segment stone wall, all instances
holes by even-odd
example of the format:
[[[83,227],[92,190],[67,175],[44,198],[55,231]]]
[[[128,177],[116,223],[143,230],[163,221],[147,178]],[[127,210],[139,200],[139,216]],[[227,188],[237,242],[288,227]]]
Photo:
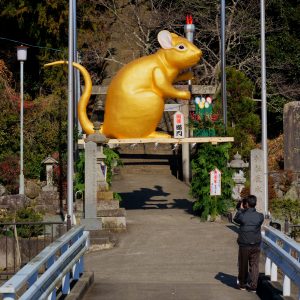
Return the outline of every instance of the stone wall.
[[[17,209],[28,205],[32,205],[36,207],[38,211],[44,213],[55,214],[60,211],[60,204],[59,193],[51,191],[48,192],[41,190],[45,183],[37,181],[26,181],[25,186],[25,195],[18,195],[20,194],[12,195],[5,194],[0,197],[0,206],[8,209],[13,211]]]

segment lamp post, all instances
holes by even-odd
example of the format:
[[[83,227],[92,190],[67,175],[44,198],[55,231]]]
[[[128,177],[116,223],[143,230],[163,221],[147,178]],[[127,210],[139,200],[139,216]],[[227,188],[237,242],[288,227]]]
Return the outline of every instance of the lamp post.
[[[226,41],[225,30],[225,17],[226,19],[225,9],[226,3],[225,5],[225,0],[221,0],[221,65],[222,85],[222,93],[223,113],[223,119],[225,130],[226,132],[227,128],[227,98],[226,79],[226,62],[225,45]]]
[[[24,65],[24,61],[26,61],[27,57],[27,47],[23,46],[19,46],[18,48],[17,46],[17,58],[19,62],[20,60],[20,167],[19,188],[19,194],[24,194],[24,174],[23,169],[24,171],[23,156],[23,128],[24,108],[24,100],[23,83]]]
[[[67,218],[68,227],[75,223],[73,211],[73,186],[74,166],[73,149],[74,151],[73,138],[73,103],[74,99],[73,82],[73,58],[74,52],[73,54],[74,42],[74,26],[73,28],[74,22],[73,18],[74,8],[74,0],[69,0],[69,21],[68,44],[68,147],[67,180],[67,209],[68,207],[67,216],[70,218]]]
[[[262,106],[261,110],[262,116],[262,139],[263,161],[263,170],[264,176],[263,180],[264,184],[264,213],[267,218],[268,216],[268,165],[267,132],[267,110],[266,87],[266,59],[265,48],[266,50],[265,41],[265,0],[260,0],[260,12],[261,34],[261,96]]]

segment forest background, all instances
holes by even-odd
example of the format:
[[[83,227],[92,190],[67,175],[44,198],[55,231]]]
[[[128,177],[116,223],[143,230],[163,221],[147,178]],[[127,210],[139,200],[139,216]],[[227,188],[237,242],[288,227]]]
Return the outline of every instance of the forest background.
[[[31,45],[28,50],[28,59],[25,63],[24,91],[25,95],[24,147],[25,178],[40,178],[42,169],[41,161],[51,154],[60,161],[60,176],[65,176],[67,116],[67,68],[60,67],[44,69],[43,64],[56,60],[67,59],[68,33],[68,0],[37,1],[23,0],[0,0],[0,181],[8,187],[11,192],[16,192],[19,169],[19,139],[20,129],[19,114],[20,110],[19,95],[19,63],[16,58],[16,46],[23,44]],[[93,85],[107,85],[115,74],[122,66],[135,58],[155,52],[159,47],[156,37],[158,32],[163,29],[183,35],[186,14],[192,14],[196,28],[194,43],[203,51],[203,59],[194,69],[195,77],[194,84],[217,85],[217,93],[213,95],[216,108],[220,107],[220,12],[220,1],[212,0],[197,0],[193,1],[181,0],[130,0],[77,0],[78,49],[81,63],[91,72]],[[238,150],[247,160],[250,151],[260,140],[260,90],[261,83],[260,52],[260,15],[259,0],[226,0],[226,51],[228,106],[228,135],[235,137],[235,142],[231,150],[233,155]],[[282,114],[284,103],[300,100],[300,2],[296,0],[266,0],[266,26],[268,139],[276,139],[282,135]],[[283,158],[279,155],[276,159],[278,169]]]

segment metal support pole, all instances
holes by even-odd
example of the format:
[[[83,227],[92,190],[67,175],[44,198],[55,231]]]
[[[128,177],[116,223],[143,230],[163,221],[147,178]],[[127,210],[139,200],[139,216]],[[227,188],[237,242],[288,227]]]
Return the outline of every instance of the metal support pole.
[[[66,223],[67,227],[67,231],[69,231],[71,228],[72,224],[70,215],[67,215],[67,219]]]
[[[226,81],[226,67],[225,46],[226,41],[225,32],[225,20],[226,16],[225,11],[225,0],[221,0],[221,64],[222,84],[222,93],[223,113],[223,121],[225,129],[226,132],[227,128],[227,100]]]
[[[68,45],[69,49],[68,54],[68,157],[67,180],[68,185],[67,194],[67,198],[68,214],[71,219],[72,224],[73,222],[73,175],[74,171],[73,148],[73,98],[74,100],[73,93],[73,64],[72,66],[73,58],[73,36],[74,38],[73,31],[73,0],[69,0],[69,34]]]
[[[77,100],[76,104],[76,108],[77,108],[79,100],[81,95],[80,80],[80,71],[78,70],[76,70],[77,84],[77,96],[76,100]],[[79,134],[82,134],[82,128],[80,122],[78,120],[78,112],[76,115],[78,130]],[[77,52],[77,62],[79,63],[81,62],[80,59],[78,51]]]
[[[291,294],[291,279],[286,275],[284,275],[283,284],[283,296],[290,296]]]
[[[189,185],[191,176],[190,161],[190,147],[189,143],[185,143],[183,144],[182,145],[182,162],[183,178],[184,182],[188,183]],[[193,43],[194,34],[195,30],[195,26],[193,23],[192,16],[187,16],[187,24],[185,24],[184,29],[187,40]],[[190,135],[188,123],[189,113],[189,103],[188,101],[182,106],[182,110],[181,110],[184,115],[185,123],[185,137],[189,137]],[[192,89],[192,84],[190,79],[188,82],[190,93]]]
[[[78,120],[78,114],[77,109],[78,103],[80,96],[80,71],[76,69],[74,69],[75,74],[74,75],[74,100],[75,98],[74,105],[74,125],[78,127],[77,128],[79,134],[82,133],[82,129],[79,121]],[[77,1],[73,0],[73,46],[73,61],[76,62],[80,63],[79,56],[77,49]],[[77,146],[77,141],[75,141],[75,149]]]
[[[278,275],[277,277],[278,273],[278,269],[277,265],[273,262],[271,264],[271,281],[277,281],[278,279]]]
[[[74,111],[73,112],[73,124],[75,132],[75,137],[73,142],[74,144],[74,161],[76,162],[79,156],[78,149],[78,135],[79,133],[77,123],[78,125],[78,116],[77,107],[79,96],[78,90],[79,82],[78,76],[79,70],[75,69],[73,69],[74,74],[73,79],[73,85],[74,83],[73,90],[74,96],[73,107]],[[77,15],[76,11],[77,9],[76,0],[73,0],[73,62],[78,62],[77,59]],[[74,172],[76,172],[76,164],[74,164]]]
[[[266,257],[265,268],[265,275],[271,275],[271,262],[270,258]]]
[[[265,0],[260,0],[260,10],[261,32],[261,89],[262,105],[261,109],[262,119],[262,139],[263,161],[263,167],[264,179],[263,177],[264,185],[264,214],[266,217],[269,215],[268,210],[268,163],[267,132],[267,112],[266,89],[266,66],[265,43]]]
[[[76,0],[73,0],[73,17],[72,15],[73,23],[73,62],[77,62],[77,34],[76,29],[77,31],[76,16]],[[74,119],[74,128],[76,128],[77,122],[77,102],[78,98],[77,91],[77,69],[73,69],[74,74],[73,79],[73,85],[74,83],[73,90],[74,95],[73,100],[74,98],[73,105],[74,109],[73,113]],[[77,140],[74,139],[74,150],[76,153],[77,144]],[[76,156],[77,155],[73,156],[76,157]]]
[[[287,235],[289,235],[289,222],[288,218],[285,218],[284,227],[284,233]]]
[[[23,85],[24,77],[23,79],[24,71],[24,61],[20,61],[20,167],[19,190],[19,194],[25,195],[24,194],[24,174],[23,149],[23,143],[24,145],[23,138],[23,132],[24,112],[24,94]]]
[[[73,23],[73,62],[77,62],[77,24],[76,20],[77,16],[76,7],[77,7],[76,0],[73,0],[73,17],[72,15]],[[77,83],[76,80],[76,76],[74,76],[74,96],[77,97],[76,92],[76,87]]]

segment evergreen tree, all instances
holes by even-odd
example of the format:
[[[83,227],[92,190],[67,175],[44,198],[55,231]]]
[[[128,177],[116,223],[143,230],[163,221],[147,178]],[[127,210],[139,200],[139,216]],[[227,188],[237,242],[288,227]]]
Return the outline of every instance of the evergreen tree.
[[[243,73],[233,68],[229,68],[226,70],[227,80],[227,90],[228,116],[228,129],[227,134],[234,137],[234,142],[231,150],[231,154],[238,152],[244,157],[249,157],[251,149],[255,148],[256,139],[261,127],[260,116],[255,112],[258,110],[257,103],[253,99],[254,86],[250,79]]]

